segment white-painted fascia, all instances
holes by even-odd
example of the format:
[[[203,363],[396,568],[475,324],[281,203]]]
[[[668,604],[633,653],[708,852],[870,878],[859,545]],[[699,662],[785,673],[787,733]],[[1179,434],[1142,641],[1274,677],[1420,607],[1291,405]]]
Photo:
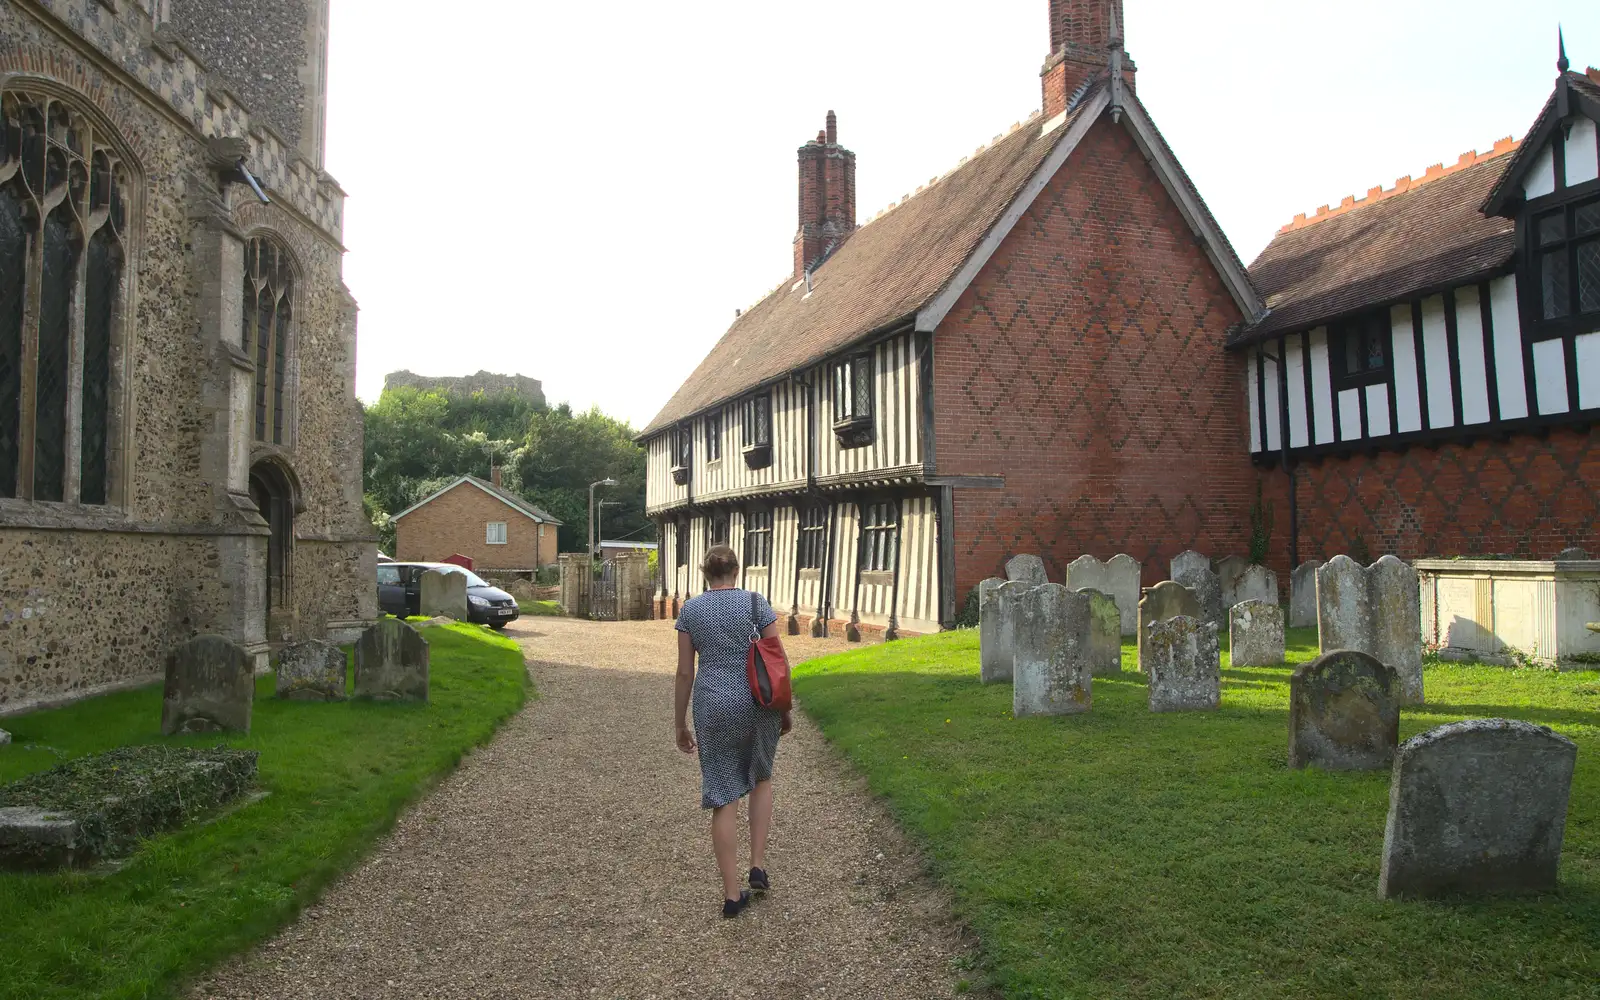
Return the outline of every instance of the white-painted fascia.
[[[472,485],[490,497],[536,523],[545,523],[541,518],[537,517],[511,503],[504,498],[481,486],[469,476],[461,476],[455,481],[392,517],[390,521],[396,521],[465,483]]]

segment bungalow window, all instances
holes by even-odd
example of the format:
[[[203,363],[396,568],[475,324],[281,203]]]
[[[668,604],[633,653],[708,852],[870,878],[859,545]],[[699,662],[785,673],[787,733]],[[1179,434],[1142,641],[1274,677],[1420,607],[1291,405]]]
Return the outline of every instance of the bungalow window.
[[[1390,330],[1389,313],[1377,312],[1364,315],[1334,326],[1331,331],[1331,346],[1335,380],[1340,388],[1350,388],[1385,382],[1388,376],[1389,362]]]
[[[842,445],[850,447],[868,444],[872,441],[873,362],[871,353],[860,353],[838,362],[834,367],[832,375],[832,396],[834,429]]]
[[[771,565],[773,514],[771,509],[761,509],[748,512],[744,541],[744,561],[746,568],[763,568]]]
[[[486,524],[486,544],[493,545],[507,545],[507,526],[505,522],[491,522]]]
[[[771,395],[764,392],[747,398],[742,404],[741,411],[743,454],[748,467],[753,469],[765,467],[770,464],[772,435],[771,424]]]
[[[862,505],[861,535],[860,540],[861,547],[859,568],[861,572],[893,571],[898,539],[898,521],[896,504],[891,501]]]
[[[1532,246],[1531,261],[1537,272],[1537,311],[1531,331],[1537,339],[1544,339],[1593,325],[1600,317],[1600,198],[1569,205],[1535,217],[1531,229]]]
[[[802,511],[798,536],[798,553],[799,569],[821,569],[826,551],[826,523],[827,509],[822,505],[807,507]]]
[[[672,443],[673,455],[673,465],[671,470],[674,483],[678,485],[684,485],[688,482],[690,465],[692,457],[692,429],[686,425],[680,425],[675,429]]]
[[[709,415],[704,419],[704,429],[706,448],[706,462],[715,462],[720,461],[722,454],[722,422],[721,413]]]

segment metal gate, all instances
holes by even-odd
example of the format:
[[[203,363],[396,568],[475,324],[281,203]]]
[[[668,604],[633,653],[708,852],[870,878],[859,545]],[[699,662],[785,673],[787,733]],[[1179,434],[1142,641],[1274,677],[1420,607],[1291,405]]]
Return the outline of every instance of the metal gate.
[[[589,596],[589,617],[594,620],[614,621],[619,620],[618,574],[613,560],[605,560],[594,575]]]

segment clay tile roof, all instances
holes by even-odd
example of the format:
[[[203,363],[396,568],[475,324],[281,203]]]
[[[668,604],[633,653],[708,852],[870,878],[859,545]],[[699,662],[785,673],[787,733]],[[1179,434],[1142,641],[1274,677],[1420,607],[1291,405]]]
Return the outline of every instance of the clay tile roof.
[[[778,377],[812,364],[864,337],[908,321],[952,279],[1091,101],[1087,93],[1063,124],[1042,135],[1042,121],[1035,116],[912,197],[857,230],[813,273],[811,294],[791,277],[738,319],[639,436],[645,436]]]
[[[1285,227],[1248,269],[1270,312],[1261,322],[1240,332],[1233,344],[1251,343],[1272,334],[1300,329],[1430,289],[1482,277],[1506,265],[1515,250],[1515,225],[1511,219],[1485,216],[1479,208],[1506,168],[1515,143],[1502,142],[1488,155],[1463,156],[1459,166],[1431,168],[1418,182],[1402,178],[1403,190],[1387,192],[1369,191],[1368,197]]]

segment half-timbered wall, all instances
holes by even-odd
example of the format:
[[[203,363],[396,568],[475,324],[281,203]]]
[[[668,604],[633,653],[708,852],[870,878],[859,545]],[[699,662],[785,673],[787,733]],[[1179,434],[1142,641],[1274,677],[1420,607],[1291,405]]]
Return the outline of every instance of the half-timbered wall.
[[[817,479],[822,483],[846,480],[867,473],[893,470],[921,472],[922,460],[920,409],[921,404],[918,362],[913,336],[908,334],[891,337],[871,348],[873,363],[873,437],[870,445],[846,447],[832,431],[835,418],[830,365],[818,370],[819,397],[818,456]]]

